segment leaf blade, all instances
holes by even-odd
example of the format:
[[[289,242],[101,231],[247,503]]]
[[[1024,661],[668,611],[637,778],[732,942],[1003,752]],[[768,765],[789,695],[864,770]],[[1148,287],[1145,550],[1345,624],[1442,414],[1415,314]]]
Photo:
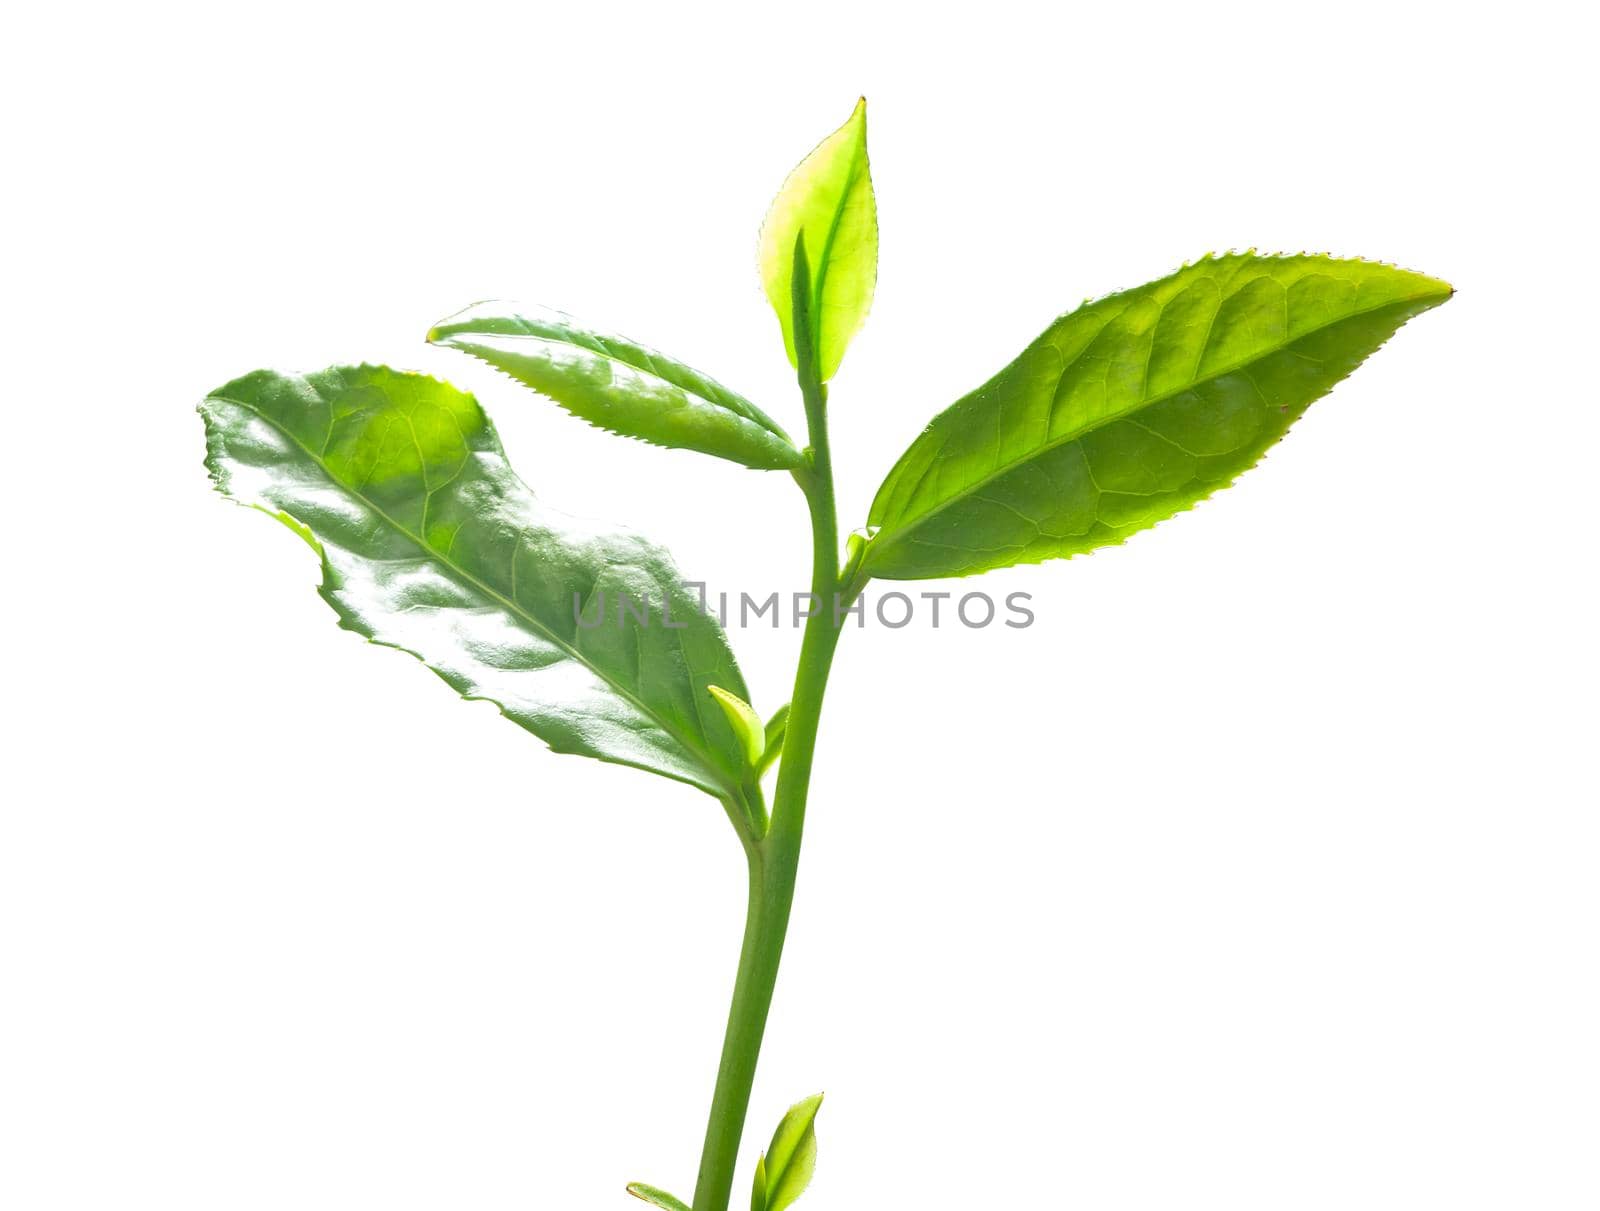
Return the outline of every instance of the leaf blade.
[[[785,702],[767,721],[764,728],[764,746],[762,755],[756,771],[758,775],[763,774],[781,757],[784,747],[791,704]]]
[[[805,259],[812,269],[808,314],[815,350],[817,382],[827,382],[836,373],[849,343],[866,318],[875,291],[878,243],[876,204],[871,181],[866,138],[866,105],[864,97],[844,124],[822,141],[789,175],[769,209],[760,234],[759,265],[765,291],[779,319],[789,361],[798,369],[792,282],[797,240],[803,240]]]
[[[887,475],[870,509],[866,573],[886,580],[957,576],[1081,553],[1114,543],[1196,504],[1250,468],[1308,406],[1334,386],[1410,318],[1447,300],[1452,288],[1436,279],[1374,263],[1319,257],[1262,257],[1250,253],[1204,258],[1169,277],[1090,303],[1060,318],[1006,368],[935,418]]]
[[[555,750],[650,770],[724,798],[736,794],[743,753],[725,719],[700,707],[709,682],[745,689],[721,630],[687,590],[666,553],[627,531],[609,532],[544,507],[510,469],[493,428],[472,396],[426,376],[363,365],[333,368],[307,377],[256,371],[215,390],[199,405],[207,430],[207,466],[218,489],[237,501],[267,511],[301,535],[319,553],[325,577],[319,591],[348,630],[413,654],[466,698],[487,700]],[[608,591],[616,607],[617,624],[589,630],[581,626],[579,596],[605,604]],[[623,608],[623,594],[657,603],[660,625],[647,625]]]
[[[634,1182],[626,1187],[628,1193],[664,1211],[691,1211],[690,1207],[669,1193],[643,1183]]]
[[[759,715],[742,697],[717,685],[711,685],[706,688],[724,713],[742,745],[749,770],[755,771],[763,758],[766,747],[765,730]]]
[[[814,1175],[817,1151],[815,1119],[824,1095],[818,1094],[798,1102],[787,1111],[776,1129],[760,1166],[766,1177],[765,1211],[784,1211],[802,1195]]]
[[[751,1211],[767,1211],[767,1183],[766,1160],[764,1152],[758,1158],[753,1178],[751,1206]]]
[[[804,459],[782,428],[750,401],[686,365],[627,338],[586,327],[563,312],[490,300],[474,305],[437,323],[426,336],[430,344],[460,350],[490,365],[597,427],[659,446],[694,450],[760,469],[777,470],[798,467]]]

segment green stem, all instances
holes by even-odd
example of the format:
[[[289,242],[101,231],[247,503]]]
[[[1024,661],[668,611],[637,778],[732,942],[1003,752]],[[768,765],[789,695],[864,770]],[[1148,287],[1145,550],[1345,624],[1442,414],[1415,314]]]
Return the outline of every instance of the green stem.
[[[746,844],[749,867],[749,901],[740,961],[695,1191],[692,1211],[726,1211],[763,1036],[777,978],[794,895],[812,765],[826,681],[841,630],[833,607],[839,586],[839,551],[831,463],[825,419],[826,390],[802,374],[811,441],[808,470],[798,475],[809,501],[813,535],[812,611],[804,630],[770,824],[764,837]]]

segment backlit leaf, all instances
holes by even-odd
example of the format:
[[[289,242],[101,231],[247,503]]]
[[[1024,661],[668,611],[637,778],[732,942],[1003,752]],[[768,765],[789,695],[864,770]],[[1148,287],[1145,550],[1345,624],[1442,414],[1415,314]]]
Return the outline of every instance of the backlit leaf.
[[[784,1211],[799,1198],[811,1181],[815,1169],[817,1149],[814,1123],[824,1095],[818,1094],[797,1103],[783,1117],[759,1166],[759,1173],[765,1180],[764,1211]]]
[[[1008,367],[935,418],[891,470],[872,504],[865,570],[889,580],[957,576],[1077,554],[1117,542],[1203,500],[1252,466],[1309,406],[1359,365],[1408,319],[1449,299],[1452,289],[1442,281],[1382,264],[1315,256],[1264,257],[1249,253],[1205,258],[1170,277],[1090,303],[1058,320]]]
[[[766,749],[765,730],[759,715],[743,698],[719,686],[713,685],[706,688],[722,710],[742,744],[749,768],[753,771],[759,766]]]
[[[769,718],[765,725],[763,754],[757,768],[757,774],[764,773],[781,756],[786,735],[790,704],[785,703]]]
[[[627,1192],[663,1211],[692,1211],[689,1206],[670,1194],[642,1183],[632,1183],[627,1186]]]
[[[870,307],[876,283],[878,242],[876,207],[869,171],[866,140],[866,102],[862,99],[849,119],[791,172],[768,212],[761,231],[759,260],[764,289],[779,319],[789,360],[798,367],[792,282],[797,240],[802,243],[811,278],[807,303],[819,382],[831,380]]]
[[[782,429],[749,401],[689,367],[623,337],[586,328],[561,312],[500,302],[479,303],[437,324],[427,335],[431,343],[460,350],[477,357],[600,428],[662,446],[697,450],[763,470],[798,467],[803,458]]]
[[[764,1153],[758,1159],[753,1178],[751,1206],[751,1211],[767,1211],[767,1175]]]

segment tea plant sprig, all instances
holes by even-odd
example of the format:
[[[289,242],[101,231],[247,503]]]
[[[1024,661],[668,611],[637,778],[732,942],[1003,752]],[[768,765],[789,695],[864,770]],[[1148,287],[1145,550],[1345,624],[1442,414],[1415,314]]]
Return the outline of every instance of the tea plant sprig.
[[[361,364],[299,376],[257,370],[214,391],[202,402],[211,478],[223,493],[277,517],[305,540],[322,562],[321,593],[346,629],[417,656],[464,697],[487,700],[555,750],[636,767],[695,786],[721,803],[746,852],[749,892],[744,939],[692,1204],[640,1183],[629,1191],[667,1211],[725,1211],[793,901],[824,691],[847,611],[869,581],[963,576],[1110,546],[1198,503],[1251,467],[1294,421],[1409,320],[1451,297],[1446,282],[1383,264],[1318,256],[1209,255],[1163,279],[1086,304],[1055,321],[1007,367],[932,419],[891,470],[841,553],[828,432],[828,385],[873,301],[878,239],[863,103],[789,175],[764,221],[759,269],[798,382],[807,430],[803,448],[754,403],[699,372],[643,346],[544,309],[480,303],[434,326],[429,341],[472,354],[593,424],[625,436],[789,474],[803,493],[812,526],[811,600],[789,704],[765,721],[755,710],[723,631],[660,548],[633,533],[574,519],[543,506],[511,469],[495,431],[474,396],[426,375]],[[807,1187],[815,1162],[818,1095],[793,1107],[755,1168],[752,1211],[784,1211]],[[778,765],[770,816],[762,777]]]

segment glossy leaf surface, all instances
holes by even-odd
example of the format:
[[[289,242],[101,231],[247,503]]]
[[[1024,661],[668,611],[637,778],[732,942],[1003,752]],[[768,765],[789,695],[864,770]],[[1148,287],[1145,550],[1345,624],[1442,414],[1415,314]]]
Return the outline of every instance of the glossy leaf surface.
[[[936,417],[899,460],[877,493],[868,520],[874,531],[864,560],[867,573],[888,580],[956,576],[1080,553],[1114,543],[1196,504],[1249,469],[1310,405],[1358,366],[1408,319],[1449,299],[1451,287],[1436,279],[1376,263],[1311,256],[1236,255],[1205,258],[1167,278],[1087,304],[1058,320],[1001,373]]]
[[[807,301],[819,381],[826,382],[836,373],[849,342],[866,318],[876,285],[878,241],[876,206],[870,177],[866,139],[866,106],[863,98],[845,124],[828,137],[793,170],[769,209],[760,236],[759,263],[764,289],[779,319],[789,360],[798,367],[792,282],[797,240],[803,247],[811,278]]]
[[[816,1165],[817,1146],[815,1134],[815,1119],[824,1095],[818,1094],[799,1102],[785,1114],[758,1166],[756,1187],[753,1193],[752,1207],[757,1211],[784,1211],[799,1198],[811,1181]]]
[[[751,402],[687,366],[628,339],[581,326],[569,316],[553,310],[491,301],[475,305],[441,322],[427,333],[430,343],[461,350],[484,361],[600,428],[658,445],[700,451],[760,469],[784,469],[799,466],[802,456],[781,428]]]
[[[662,1211],[692,1211],[689,1206],[665,1191],[640,1183],[632,1183],[627,1186],[627,1192]]]
[[[302,377],[259,371],[225,385],[200,404],[208,435],[208,470],[223,493],[276,516],[304,537],[323,560],[322,594],[345,628],[417,656],[466,698],[488,700],[556,750],[651,770],[726,798],[735,793],[744,768],[744,749],[706,690],[713,683],[748,694],[719,625],[701,609],[665,552],[637,536],[560,514],[542,505],[509,467],[494,430],[473,396],[429,377],[363,366],[335,368]]]

